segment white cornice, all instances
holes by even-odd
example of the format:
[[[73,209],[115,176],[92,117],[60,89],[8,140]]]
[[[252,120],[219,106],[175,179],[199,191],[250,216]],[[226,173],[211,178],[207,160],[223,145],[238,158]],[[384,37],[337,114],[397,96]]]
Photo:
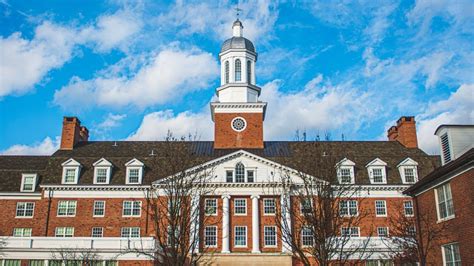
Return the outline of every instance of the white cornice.
[[[128,186],[122,185],[41,185],[39,186],[47,191],[51,190],[58,191],[66,191],[64,190],[73,191],[142,191],[147,190],[151,188],[151,186],[141,185]]]

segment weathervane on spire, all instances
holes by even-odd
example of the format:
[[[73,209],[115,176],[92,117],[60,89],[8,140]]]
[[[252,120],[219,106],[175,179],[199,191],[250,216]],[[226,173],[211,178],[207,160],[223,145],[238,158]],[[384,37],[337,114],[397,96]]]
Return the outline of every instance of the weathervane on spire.
[[[237,21],[239,18],[240,12],[243,11],[243,10],[239,8],[238,3],[235,9],[234,7],[234,9],[236,12]]]

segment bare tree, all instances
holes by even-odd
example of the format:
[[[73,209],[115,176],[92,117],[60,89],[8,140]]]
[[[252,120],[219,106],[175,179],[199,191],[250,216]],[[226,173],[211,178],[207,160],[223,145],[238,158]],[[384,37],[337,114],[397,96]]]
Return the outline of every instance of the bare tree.
[[[155,240],[155,246],[152,250],[134,247],[126,251],[143,255],[151,259],[155,265],[194,265],[200,260],[205,250],[205,246],[199,243],[201,230],[200,225],[207,223],[207,217],[202,206],[205,197],[213,195],[214,187],[210,184],[213,178],[213,169],[200,167],[202,162],[192,149],[192,143],[183,138],[178,139],[169,134],[154,158],[160,160],[160,164],[163,168],[159,170],[171,174],[154,184],[147,198],[147,203],[145,209],[153,226],[153,236]]]
[[[95,252],[97,251],[93,249],[73,248],[59,248],[51,251],[51,256],[52,260],[49,265],[55,265],[80,266],[84,265],[85,266],[91,266],[100,265],[100,256]]]
[[[341,160],[340,155],[333,155],[323,149],[321,143],[313,142],[301,146],[298,154],[294,154],[291,159],[286,165],[290,165],[298,171],[284,171],[280,174],[281,180],[277,183],[281,184],[276,188],[283,197],[281,209],[278,213],[277,223],[280,230],[283,242],[303,264],[308,265],[314,264],[314,261],[323,266],[336,262],[340,265],[357,262],[368,256],[368,246],[371,233],[363,241],[352,237],[360,235],[359,226],[370,213],[366,210],[358,208],[364,200],[361,187],[350,182],[339,182],[336,165]],[[297,177],[292,179],[290,176]]]
[[[396,206],[397,212],[390,221],[390,236],[385,239],[386,246],[392,252],[392,258],[395,262],[415,265],[418,263],[422,266],[427,265],[427,256],[435,247],[435,243],[446,237],[446,233],[450,223],[436,223],[436,214],[434,209],[424,209],[422,213],[418,212],[414,217],[415,211],[414,209],[407,214],[404,206],[400,205]]]

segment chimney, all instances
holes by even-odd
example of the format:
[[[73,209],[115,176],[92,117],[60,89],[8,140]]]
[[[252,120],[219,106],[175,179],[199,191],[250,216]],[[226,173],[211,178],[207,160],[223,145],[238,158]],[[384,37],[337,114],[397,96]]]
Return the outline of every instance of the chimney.
[[[397,125],[389,128],[387,132],[387,136],[389,141],[398,141],[403,145],[408,148],[418,148],[417,136],[416,131],[416,124],[414,116],[403,116],[397,121]]]
[[[60,148],[62,150],[72,150],[78,142],[84,142],[88,141],[89,133],[86,127],[79,125],[81,124],[80,120],[76,117],[63,117],[63,124],[61,141]]]

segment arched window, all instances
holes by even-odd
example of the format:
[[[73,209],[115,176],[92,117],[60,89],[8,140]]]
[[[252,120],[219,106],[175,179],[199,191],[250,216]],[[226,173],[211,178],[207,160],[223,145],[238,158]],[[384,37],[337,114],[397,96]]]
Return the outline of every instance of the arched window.
[[[235,62],[235,81],[241,81],[241,63],[240,59],[237,59]]]
[[[225,64],[225,84],[229,83],[229,61],[226,61]]]
[[[236,164],[235,169],[235,182],[239,183],[240,182],[245,182],[245,168],[243,164],[239,162],[239,163]]]
[[[251,84],[252,83],[251,76],[251,62],[249,59],[247,62],[247,83]]]

